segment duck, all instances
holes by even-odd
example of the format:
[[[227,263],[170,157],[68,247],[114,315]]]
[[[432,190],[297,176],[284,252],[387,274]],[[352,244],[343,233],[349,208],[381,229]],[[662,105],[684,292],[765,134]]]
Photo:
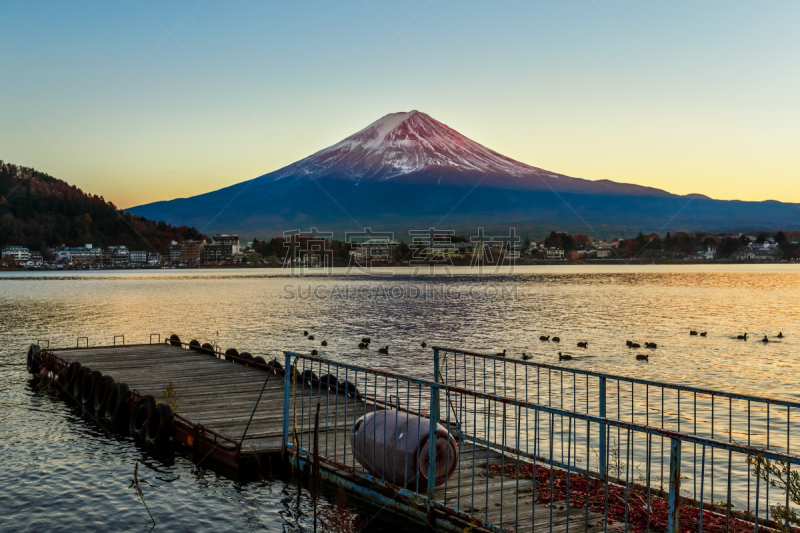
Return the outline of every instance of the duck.
[[[308,331],[303,331],[303,335],[306,336],[308,336]]]
[[[562,353],[560,352],[558,352],[559,360],[571,360],[574,358],[570,355],[562,355]]]
[[[363,337],[361,340],[362,343],[369,344],[371,342],[370,338],[366,337]]]
[[[739,340],[747,340],[747,333],[744,333],[744,335],[738,335],[737,338]]]
[[[522,355],[522,359],[524,360],[528,360],[532,358],[532,356],[527,354],[523,352]]]
[[[381,354],[388,355],[388,344],[386,347],[382,348],[381,348],[377,351]]]
[[[313,335],[309,335],[308,338],[308,340],[315,340],[315,336]]]
[[[648,354],[637,354],[636,356],[636,360],[648,360],[649,358]]]
[[[318,351],[316,349],[312,349],[311,354],[313,356],[314,356],[318,355]]]
[[[550,337],[548,336],[540,336],[539,339],[541,341],[549,341]]]
[[[698,332],[694,330],[690,330],[690,334],[691,336],[695,336],[698,335]]]
[[[657,344],[656,343],[646,342],[645,345],[645,347],[651,349],[655,349],[657,348]]]
[[[362,342],[358,344],[358,347],[361,349],[368,349],[368,345],[369,344]]]
[[[558,337],[556,336],[551,339],[553,342],[560,343],[560,337]]]
[[[770,342],[767,336],[765,335],[763,339],[760,341],[764,343],[768,343]]]
[[[506,355],[506,349],[502,350],[504,351],[495,354],[496,356],[501,357],[505,357]]]
[[[325,346],[329,345],[328,344],[326,340],[324,340],[321,342],[321,346],[325,347]]]
[[[633,342],[629,340],[626,341],[626,346],[630,348],[632,346]]]
[[[782,332],[779,332],[778,336],[777,334],[777,338],[783,338],[783,336]]]
[[[700,336],[705,337],[707,336],[707,332],[704,332],[700,333]]]
[[[427,347],[427,344],[424,340],[421,344],[421,346],[423,349]]]
[[[588,348],[588,341],[583,341],[585,342],[579,342],[577,343],[577,347],[586,348]]]
[[[631,343],[628,348],[637,349],[641,347],[640,344],[636,343]]]

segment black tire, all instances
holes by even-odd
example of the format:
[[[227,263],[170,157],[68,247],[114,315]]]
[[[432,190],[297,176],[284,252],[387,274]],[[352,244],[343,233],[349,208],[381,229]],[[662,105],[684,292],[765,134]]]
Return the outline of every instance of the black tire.
[[[113,377],[106,375],[104,375],[96,387],[93,396],[93,408],[95,413],[99,416],[104,416],[106,405],[115,383]]]
[[[131,433],[134,437],[142,439],[145,437],[149,419],[152,413],[156,408],[157,404],[155,398],[150,395],[146,395],[138,401],[134,412],[134,416],[131,422]]]
[[[147,427],[145,433],[145,442],[156,445],[160,445],[166,443],[172,435],[174,416],[173,409],[167,404],[162,403],[157,405],[155,409],[151,411],[150,416],[147,422]]]
[[[180,339],[176,334],[172,334],[170,337],[170,344],[173,346],[181,347],[182,345]]]
[[[84,378],[81,388],[81,394],[80,399],[82,406],[88,410],[93,410],[93,400],[96,389],[103,377],[102,373],[98,371],[90,371]]]
[[[80,400],[83,381],[88,374],[91,373],[91,368],[83,366],[78,369],[74,377],[71,388],[69,391],[71,394],[72,401],[79,405],[80,405],[81,401]]]
[[[270,363],[273,369],[279,370],[283,371],[283,367],[281,363],[276,360],[278,359],[273,359]]]
[[[302,375],[301,378],[304,384],[312,384],[316,379],[317,381],[317,375],[311,370],[305,370]]]
[[[41,356],[41,350],[39,346],[31,343],[27,355],[27,371],[32,374],[38,374],[40,370],[42,365]]]
[[[261,365],[268,366],[268,364],[266,360],[261,356],[255,356],[252,361]]]
[[[248,352],[241,352],[239,355],[240,358],[244,360],[245,361],[239,361],[243,364],[246,364],[246,361],[253,361],[254,359],[252,355]]]
[[[130,416],[130,390],[126,383],[116,383],[112,389],[105,407],[105,411],[104,415],[105,419],[112,423],[124,424]]]
[[[201,348],[204,351],[211,355],[216,357],[215,351],[213,346],[209,343],[204,343]]]
[[[348,381],[343,381],[339,383],[339,390],[343,392],[348,396],[353,398],[358,396],[359,392],[355,385]]]
[[[226,350],[225,355],[225,359],[229,361],[236,361],[236,359],[231,358],[234,357],[239,357],[239,353],[236,349],[232,348]]]
[[[330,374],[325,374],[320,377],[319,380],[323,388],[328,388],[334,391],[338,389],[339,384],[338,380],[334,375]]]
[[[68,366],[65,379],[62,385],[63,393],[64,391],[65,396],[69,396],[72,394],[72,390],[74,386],[74,382],[76,378],[80,373],[82,366],[80,362],[74,361]]]
[[[196,340],[192,340],[189,344],[189,348],[192,350],[199,350],[201,347],[200,342]]]

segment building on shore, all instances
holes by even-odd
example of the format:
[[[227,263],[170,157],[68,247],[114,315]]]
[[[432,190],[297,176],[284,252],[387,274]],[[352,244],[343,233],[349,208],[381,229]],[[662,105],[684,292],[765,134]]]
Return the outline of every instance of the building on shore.
[[[554,247],[546,248],[545,255],[546,260],[564,260],[565,256],[565,253],[563,249]]]
[[[1,250],[2,256],[0,259],[4,260],[8,257],[12,258],[15,263],[18,264],[25,263],[30,260],[31,254],[29,249],[21,246],[9,246]]]
[[[173,240],[170,246],[170,254],[169,256],[170,262],[176,264],[180,262],[181,254],[181,246],[178,242]]]
[[[148,261],[148,253],[145,251],[135,251],[131,250],[129,256],[131,265],[135,265],[140,266],[145,265]]]
[[[371,238],[361,242],[351,242],[352,248],[349,254],[359,263],[367,263],[371,261],[386,262],[392,257],[392,250],[400,243],[388,237],[381,237],[377,238]]]
[[[238,235],[219,234],[215,234],[212,240],[212,244],[218,244],[229,245],[231,248],[231,256],[236,253],[240,252],[240,240]]]
[[[180,263],[188,265],[195,265],[200,259],[201,254],[204,247],[206,245],[205,240],[185,240],[179,245],[181,246],[180,253]]]

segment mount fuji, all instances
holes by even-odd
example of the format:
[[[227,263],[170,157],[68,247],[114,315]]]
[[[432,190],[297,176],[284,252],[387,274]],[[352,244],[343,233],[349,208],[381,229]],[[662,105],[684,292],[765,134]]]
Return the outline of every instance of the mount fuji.
[[[605,180],[587,180],[559,174],[516,161],[479,144],[423,112],[413,111],[389,114],[343,140],[283,168],[254,179],[195,197],[158,202],[132,208],[127,211],[152,219],[204,228],[204,232],[237,232],[246,236],[274,236],[286,230],[315,228],[340,233],[364,229],[404,232],[432,227],[473,233],[479,226],[496,229],[515,227],[519,233],[536,236],[554,229],[613,236],[626,228],[630,231],[740,231],[800,228],[800,206],[771,201],[763,202],[720,201],[700,195],[679,196],[659,189]]]

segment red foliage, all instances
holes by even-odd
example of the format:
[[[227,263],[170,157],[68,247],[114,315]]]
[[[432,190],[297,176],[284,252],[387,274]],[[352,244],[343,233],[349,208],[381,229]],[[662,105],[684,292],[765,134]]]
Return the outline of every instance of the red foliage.
[[[625,523],[626,490],[624,485],[609,482],[606,514],[606,483],[598,479],[589,478],[587,491],[587,480],[585,476],[574,473],[569,475],[569,508],[583,508],[588,504],[591,511],[606,515],[609,523]],[[631,482],[628,493],[628,526],[631,531],[638,532],[654,531],[665,530],[668,524],[668,501],[651,489],[650,510],[648,513],[646,487]],[[567,471],[536,465],[535,469],[536,487],[536,502],[542,504],[567,502]],[[754,531],[754,523],[731,517],[729,530],[726,526],[725,508],[704,504],[703,531],[710,533],[750,533]],[[683,532],[698,531],[700,515],[697,502],[686,498],[681,498],[679,531]],[[529,479],[534,478],[534,465],[525,462],[517,468],[515,464],[505,464],[505,475],[512,478]],[[759,526],[781,528],[770,521],[759,520]],[[488,465],[491,472],[497,474],[501,473],[501,465]],[[520,489],[520,492],[530,493],[532,488]],[[553,477],[552,488],[552,501],[550,478],[552,472]],[[790,528],[794,532],[800,531],[796,528]]]

